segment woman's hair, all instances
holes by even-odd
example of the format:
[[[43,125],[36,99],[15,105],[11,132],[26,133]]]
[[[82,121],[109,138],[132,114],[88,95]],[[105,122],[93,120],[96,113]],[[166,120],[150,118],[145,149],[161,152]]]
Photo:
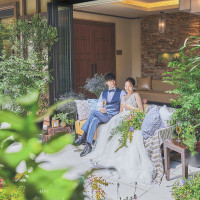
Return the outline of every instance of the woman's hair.
[[[130,82],[134,87],[135,85],[135,80],[133,78],[129,77],[130,78],[127,78],[125,82]]]
[[[107,74],[106,74],[104,78],[106,82],[107,81],[110,81],[115,80],[115,75],[113,73],[109,73]]]

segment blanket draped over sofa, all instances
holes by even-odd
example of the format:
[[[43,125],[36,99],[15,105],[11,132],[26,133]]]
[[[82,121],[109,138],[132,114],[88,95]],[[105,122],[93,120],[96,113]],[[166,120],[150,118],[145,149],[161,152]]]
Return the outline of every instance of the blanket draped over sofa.
[[[162,145],[164,140],[173,138],[172,137],[173,131],[174,131],[174,127],[172,126],[165,128],[155,131],[154,135],[150,137],[146,140],[144,140],[144,144],[146,149],[147,149],[149,156],[151,160],[154,164],[155,170],[155,176],[154,183],[156,184],[160,184],[163,176],[164,174],[164,169],[162,155],[161,149],[161,145]]]

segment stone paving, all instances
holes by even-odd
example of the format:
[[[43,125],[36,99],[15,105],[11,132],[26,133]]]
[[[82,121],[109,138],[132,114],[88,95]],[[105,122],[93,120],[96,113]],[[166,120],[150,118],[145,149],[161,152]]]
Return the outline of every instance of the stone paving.
[[[111,173],[105,170],[99,170],[94,172],[95,175],[100,177],[102,176],[107,182],[112,183],[108,186],[103,188],[107,195],[105,200],[120,200],[119,195],[122,200],[127,199],[125,198],[133,196],[136,187],[136,194],[138,200],[169,200],[173,199],[171,195],[171,191],[173,183],[177,180],[181,178],[182,171],[181,170],[181,165],[180,161],[176,159],[171,161],[170,172],[170,181],[167,181],[164,176],[162,182],[159,186],[157,185],[151,185],[139,184],[139,182],[135,188],[135,183],[131,184],[127,184],[114,177]],[[72,145],[69,145],[61,151],[57,153],[52,155],[42,154],[38,157],[38,161],[49,161],[42,164],[42,167],[46,169],[68,169],[69,171],[64,174],[64,177],[71,180],[79,178],[83,174],[91,169],[92,166],[89,164],[85,157],[81,158],[80,155],[80,150],[84,147],[82,146],[78,148]],[[200,172],[200,168],[196,168],[189,166],[189,175]],[[90,192],[88,192],[87,195],[90,196]],[[118,192],[116,191],[118,187]],[[119,184],[119,189],[118,186],[118,182]]]

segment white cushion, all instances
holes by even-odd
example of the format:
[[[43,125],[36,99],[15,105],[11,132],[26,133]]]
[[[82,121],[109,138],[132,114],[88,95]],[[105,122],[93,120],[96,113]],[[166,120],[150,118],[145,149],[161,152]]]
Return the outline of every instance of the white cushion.
[[[169,122],[173,113],[170,113],[166,105],[165,105],[161,107],[159,111],[161,119],[165,127],[168,127],[169,126]]]

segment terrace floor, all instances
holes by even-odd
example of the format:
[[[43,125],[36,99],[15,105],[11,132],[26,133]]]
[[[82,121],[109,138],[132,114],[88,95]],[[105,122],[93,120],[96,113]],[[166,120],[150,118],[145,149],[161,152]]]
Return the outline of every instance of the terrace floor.
[[[78,178],[87,171],[89,171],[92,167],[85,157],[81,158],[80,156],[80,152],[85,146],[76,147],[72,145],[69,145],[61,151],[57,153],[52,155],[42,154],[38,157],[38,161],[49,161],[42,164],[42,167],[46,169],[66,169],[70,167],[72,169],[64,174],[64,177],[68,179],[76,179]],[[136,189],[137,200],[169,200],[173,199],[171,195],[171,191],[173,183],[177,180],[181,179],[182,170],[181,168],[181,164],[178,158],[172,159],[171,163],[170,176],[170,181],[167,181],[164,176],[162,182],[159,186],[157,185],[151,185],[137,184]],[[99,177],[103,177],[107,182],[112,183],[106,187],[102,186],[102,189],[106,192],[107,196],[106,195],[106,200],[116,200],[120,199],[123,200],[129,197],[133,196],[135,188],[135,183],[131,184],[127,184],[114,177],[110,172],[103,170],[99,170],[92,173]],[[197,172],[200,172],[200,168],[196,168],[189,166],[189,176]],[[88,191],[87,195],[89,196],[92,194],[90,193],[91,189],[89,188],[86,190]],[[119,182],[120,185],[119,188],[117,186]],[[117,188],[119,189],[117,193]]]

